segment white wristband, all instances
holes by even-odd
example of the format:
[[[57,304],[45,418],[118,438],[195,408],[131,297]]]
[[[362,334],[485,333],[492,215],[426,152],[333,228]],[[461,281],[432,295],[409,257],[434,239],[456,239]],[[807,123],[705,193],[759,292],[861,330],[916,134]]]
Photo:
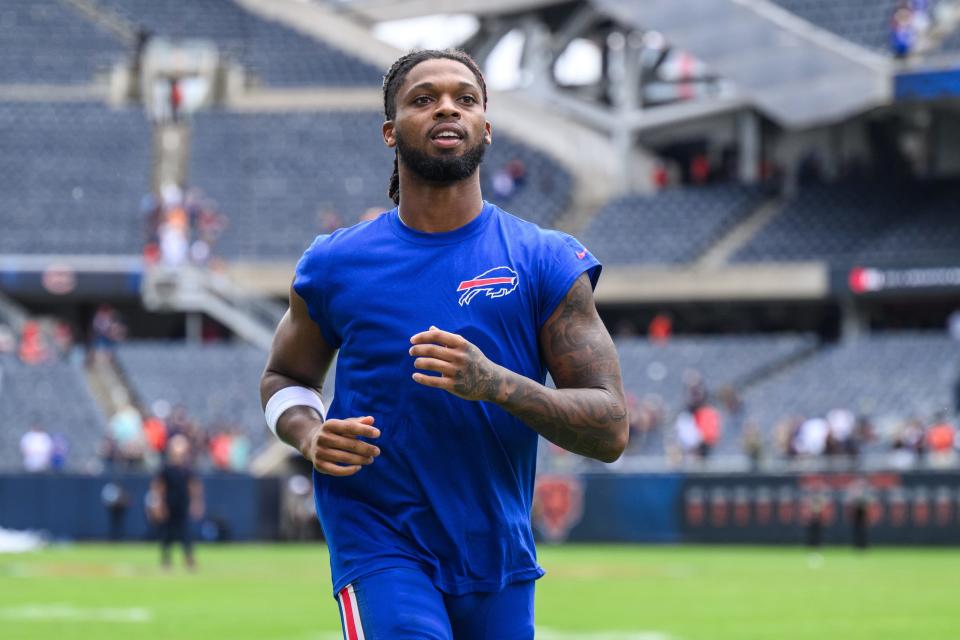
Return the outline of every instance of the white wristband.
[[[320,415],[321,419],[325,419],[325,407],[316,392],[308,388],[300,386],[289,386],[277,391],[269,400],[265,408],[265,416],[267,424],[272,432],[277,436],[277,423],[284,412],[294,406],[305,406],[315,408]]]

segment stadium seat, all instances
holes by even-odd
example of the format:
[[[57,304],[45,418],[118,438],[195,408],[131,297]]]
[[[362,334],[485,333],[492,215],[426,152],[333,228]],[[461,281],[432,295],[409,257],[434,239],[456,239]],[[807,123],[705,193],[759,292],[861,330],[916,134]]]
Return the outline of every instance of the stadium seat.
[[[688,263],[695,259],[726,231],[758,207],[768,196],[763,188],[734,185],[717,185],[669,189],[654,195],[631,195],[616,199],[605,206],[579,237],[602,262],[610,264],[673,264]]]
[[[241,63],[265,84],[275,86],[380,86],[383,71],[328,45],[274,22],[263,19],[248,12],[231,0],[204,0],[200,2],[183,2],[179,0],[98,0],[97,5],[120,16],[127,21],[150,30],[154,35],[177,39],[198,38],[213,40],[226,55]]]
[[[87,84],[93,82],[95,73],[107,71],[114,62],[124,59],[126,47],[115,35],[82,17],[80,13],[70,8],[68,4],[57,0],[4,0],[0,7],[0,84]]]
[[[3,425],[0,429],[0,469],[17,470],[22,468],[19,446],[20,437],[33,425],[38,425],[52,436],[62,435],[67,443],[66,469],[76,471],[87,470],[96,459],[97,448],[105,432],[105,420],[86,384],[81,366],[70,363],[58,361],[27,366],[13,355],[0,355],[0,413],[3,417]]]

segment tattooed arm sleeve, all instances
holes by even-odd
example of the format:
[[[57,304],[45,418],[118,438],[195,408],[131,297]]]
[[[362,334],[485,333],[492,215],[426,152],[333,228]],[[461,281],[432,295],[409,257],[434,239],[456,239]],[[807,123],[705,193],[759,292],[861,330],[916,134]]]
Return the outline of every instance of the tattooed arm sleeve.
[[[628,435],[627,417],[619,363],[613,342],[597,313],[588,276],[584,274],[578,278],[542,328],[539,338],[541,350],[549,370],[558,388],[552,389],[517,374],[500,376],[495,402],[553,443],[569,451],[609,463],[619,458],[626,446]]]

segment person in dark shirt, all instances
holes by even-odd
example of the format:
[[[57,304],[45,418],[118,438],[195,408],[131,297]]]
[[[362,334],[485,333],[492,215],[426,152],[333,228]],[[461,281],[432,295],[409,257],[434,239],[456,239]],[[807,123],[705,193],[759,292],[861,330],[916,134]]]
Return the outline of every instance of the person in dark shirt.
[[[190,519],[196,520],[202,517],[204,510],[204,504],[202,483],[193,471],[190,462],[190,443],[184,435],[175,435],[168,443],[166,463],[151,484],[153,516],[155,521],[159,523],[161,544],[161,563],[164,568],[169,568],[171,563],[171,548],[175,541],[182,545],[186,566],[191,569],[195,568],[195,562],[190,527]]]

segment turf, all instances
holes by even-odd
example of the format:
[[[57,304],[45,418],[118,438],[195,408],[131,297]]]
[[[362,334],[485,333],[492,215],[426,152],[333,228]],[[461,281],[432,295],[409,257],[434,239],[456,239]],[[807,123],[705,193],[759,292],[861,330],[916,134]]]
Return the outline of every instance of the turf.
[[[544,640],[858,640],[937,640],[960,637],[960,549],[873,549],[861,554],[848,549],[827,549],[818,558],[794,548],[591,546],[541,547],[541,560],[549,575],[537,584],[537,635]],[[82,545],[57,547],[30,554],[0,556],[0,639],[137,639],[332,640],[338,637],[339,617],[330,592],[326,553],[322,545],[206,546],[199,549],[200,570],[193,575],[178,567],[166,574],[156,566],[156,548],[138,545]]]

